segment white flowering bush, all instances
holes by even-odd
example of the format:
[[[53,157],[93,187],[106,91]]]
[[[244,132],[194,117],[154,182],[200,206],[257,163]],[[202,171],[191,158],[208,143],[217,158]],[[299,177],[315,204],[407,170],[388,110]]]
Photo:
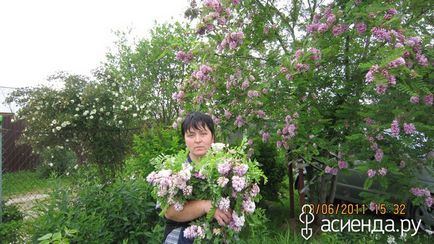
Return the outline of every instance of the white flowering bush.
[[[189,227],[183,233],[186,238],[194,239],[198,242],[203,239],[212,240],[220,242],[229,242],[234,239],[246,224],[249,217],[255,212],[256,204],[261,198],[258,184],[262,180],[267,181],[257,162],[247,159],[245,152],[245,140],[240,146],[233,148],[228,147],[223,144],[214,144],[205,156],[198,161],[190,164],[186,160],[186,152],[182,151],[175,156],[160,156],[153,160],[156,170],[147,175],[147,180],[153,187],[153,195],[161,205],[161,216],[165,213],[170,205],[174,205],[175,211],[182,211],[184,205],[187,201],[196,199],[211,200],[214,206],[207,215],[193,221]],[[225,210],[233,210],[231,223],[227,226],[220,226],[213,218],[216,209]]]

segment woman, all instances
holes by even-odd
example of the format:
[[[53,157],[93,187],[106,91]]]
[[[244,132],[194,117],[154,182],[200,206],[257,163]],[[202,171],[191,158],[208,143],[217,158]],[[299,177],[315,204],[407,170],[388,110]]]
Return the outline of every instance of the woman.
[[[186,117],[182,124],[182,132],[188,152],[187,161],[194,164],[194,162],[198,160],[206,154],[211,145],[214,141],[214,126],[212,118],[205,114],[198,112],[193,112]],[[166,222],[166,227],[164,237],[164,244],[176,244],[193,243],[193,240],[185,238],[183,234],[184,229],[188,226],[190,221],[194,220],[208,213],[212,207],[212,203],[210,200],[202,199],[195,200],[186,202],[182,211],[176,211],[173,206],[169,207],[165,214]],[[231,219],[231,212],[216,209],[214,217],[220,225],[228,225]]]

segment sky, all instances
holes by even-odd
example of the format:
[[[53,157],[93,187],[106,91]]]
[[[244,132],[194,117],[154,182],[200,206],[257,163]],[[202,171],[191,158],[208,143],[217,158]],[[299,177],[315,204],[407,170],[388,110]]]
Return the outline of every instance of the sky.
[[[133,36],[140,38],[146,37],[156,21],[160,23],[183,19],[183,13],[189,4],[189,0],[36,0],[6,0],[0,2],[0,87],[17,87],[35,86],[46,83],[47,77],[59,71],[65,71],[75,74],[90,76],[92,70],[98,67],[105,59],[105,55],[114,45],[116,38],[113,30],[127,31],[131,27]]]

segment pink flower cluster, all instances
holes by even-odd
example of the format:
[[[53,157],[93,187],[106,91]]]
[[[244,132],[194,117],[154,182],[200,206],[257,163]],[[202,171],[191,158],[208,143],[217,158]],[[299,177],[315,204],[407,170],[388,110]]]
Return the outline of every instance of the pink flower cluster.
[[[187,163],[185,163],[180,171],[176,173],[169,170],[163,170],[156,172],[152,172],[146,177],[147,182],[154,186],[156,186],[158,190],[157,195],[160,197],[167,196],[170,204],[175,204],[175,210],[180,211],[183,209],[183,205],[180,202],[176,201],[176,189],[180,189],[184,196],[188,196],[192,194],[192,186],[187,185],[187,181],[191,178],[192,174],[191,175],[192,166]]]
[[[431,207],[433,203],[433,199],[430,192],[427,188],[411,188],[410,192],[415,196],[418,197],[425,197],[425,204],[427,207]]]
[[[329,174],[336,175],[337,175],[338,171],[338,169],[334,167],[326,166],[324,170],[324,172]]]
[[[241,229],[244,225],[245,221],[245,219],[244,215],[238,216],[239,215],[235,212],[233,212],[232,215],[232,219],[229,224],[229,228],[230,228],[237,232],[241,231]]]
[[[309,52],[312,54],[311,59],[317,61],[315,60],[319,60],[321,57],[321,51],[315,48],[311,48],[310,47]]]
[[[342,24],[338,24],[334,26],[332,32],[335,37],[340,35],[346,31],[348,30],[348,25]]]
[[[225,37],[219,45],[218,48],[219,51],[221,51],[226,48],[233,49],[234,49],[240,46],[243,42],[244,37],[244,33],[242,32],[234,32],[230,33],[226,33]]]
[[[238,115],[236,118],[235,123],[234,121],[234,125],[235,125],[239,128],[243,126],[245,123],[245,122],[241,115]]]
[[[205,238],[205,231],[203,227],[196,225],[191,225],[185,229],[183,233],[185,238],[192,239],[196,238],[203,239]]]
[[[184,91],[181,90],[172,94],[172,98],[178,102],[178,103],[182,102],[183,99],[185,95]]]
[[[367,28],[365,23],[361,22],[359,22],[355,24],[355,28],[358,33],[358,34],[362,34],[365,33]]]
[[[391,125],[391,129],[392,135],[396,137],[397,136],[398,136],[400,132],[399,123],[397,119],[396,119],[392,121]]]
[[[405,134],[406,134],[410,135],[415,133],[416,131],[416,129],[413,123],[404,123],[403,125]]]
[[[385,21],[386,20],[390,20],[393,16],[397,14],[397,10],[393,8],[391,10],[390,8],[384,16]]]
[[[259,97],[258,96],[260,95],[258,91],[254,90],[249,90],[247,94],[249,98]]]
[[[318,15],[315,15],[314,18],[313,23],[306,26],[306,31],[309,33],[313,33],[317,32],[322,33],[326,32],[336,21],[336,16],[332,13],[331,8],[332,7],[327,7],[324,12],[324,16],[322,17]],[[326,22],[324,23],[320,22],[322,18]]]
[[[389,68],[396,68],[398,67],[406,64],[404,58],[400,57],[390,62],[388,65]]]
[[[192,73],[192,77],[203,82],[205,82],[211,79],[210,74],[213,70],[210,66],[206,65],[201,65],[198,71],[195,71]]]
[[[425,105],[432,106],[433,104],[433,94],[429,94],[428,96],[427,94],[424,98],[424,101]]]
[[[369,178],[371,178],[378,174],[379,176],[383,176],[387,175],[388,170],[385,168],[383,167],[378,170],[377,171],[373,169],[368,169],[367,174]]]
[[[277,135],[282,137],[282,138],[281,142],[280,140],[276,142],[278,148],[281,148],[282,146],[286,149],[288,149],[289,148],[288,141],[295,136],[297,132],[297,128],[293,120],[293,118],[298,118],[298,113],[294,113],[292,117],[289,115],[288,114],[285,118],[285,127],[282,128],[277,130]]]
[[[372,33],[377,40],[381,41],[385,41],[390,42],[391,40],[391,35],[389,31],[383,28],[377,27],[373,27],[371,30]]]
[[[191,51],[187,52],[187,53],[183,51],[178,51],[176,54],[176,59],[185,63],[189,63],[193,58],[193,55]]]

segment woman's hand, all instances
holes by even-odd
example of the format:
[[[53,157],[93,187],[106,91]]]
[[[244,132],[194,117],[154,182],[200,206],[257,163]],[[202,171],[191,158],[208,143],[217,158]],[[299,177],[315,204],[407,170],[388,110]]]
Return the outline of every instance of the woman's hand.
[[[229,224],[232,219],[232,211],[231,209],[225,210],[221,210],[217,208],[215,211],[214,216],[213,216],[221,226],[224,226]],[[212,206],[212,202],[209,200],[205,200],[204,205],[204,209],[206,214],[207,213],[211,210]]]
[[[223,210],[217,209],[216,210],[214,214],[214,217],[221,226],[224,226],[229,224],[232,218],[232,211],[231,209],[227,210]]]

